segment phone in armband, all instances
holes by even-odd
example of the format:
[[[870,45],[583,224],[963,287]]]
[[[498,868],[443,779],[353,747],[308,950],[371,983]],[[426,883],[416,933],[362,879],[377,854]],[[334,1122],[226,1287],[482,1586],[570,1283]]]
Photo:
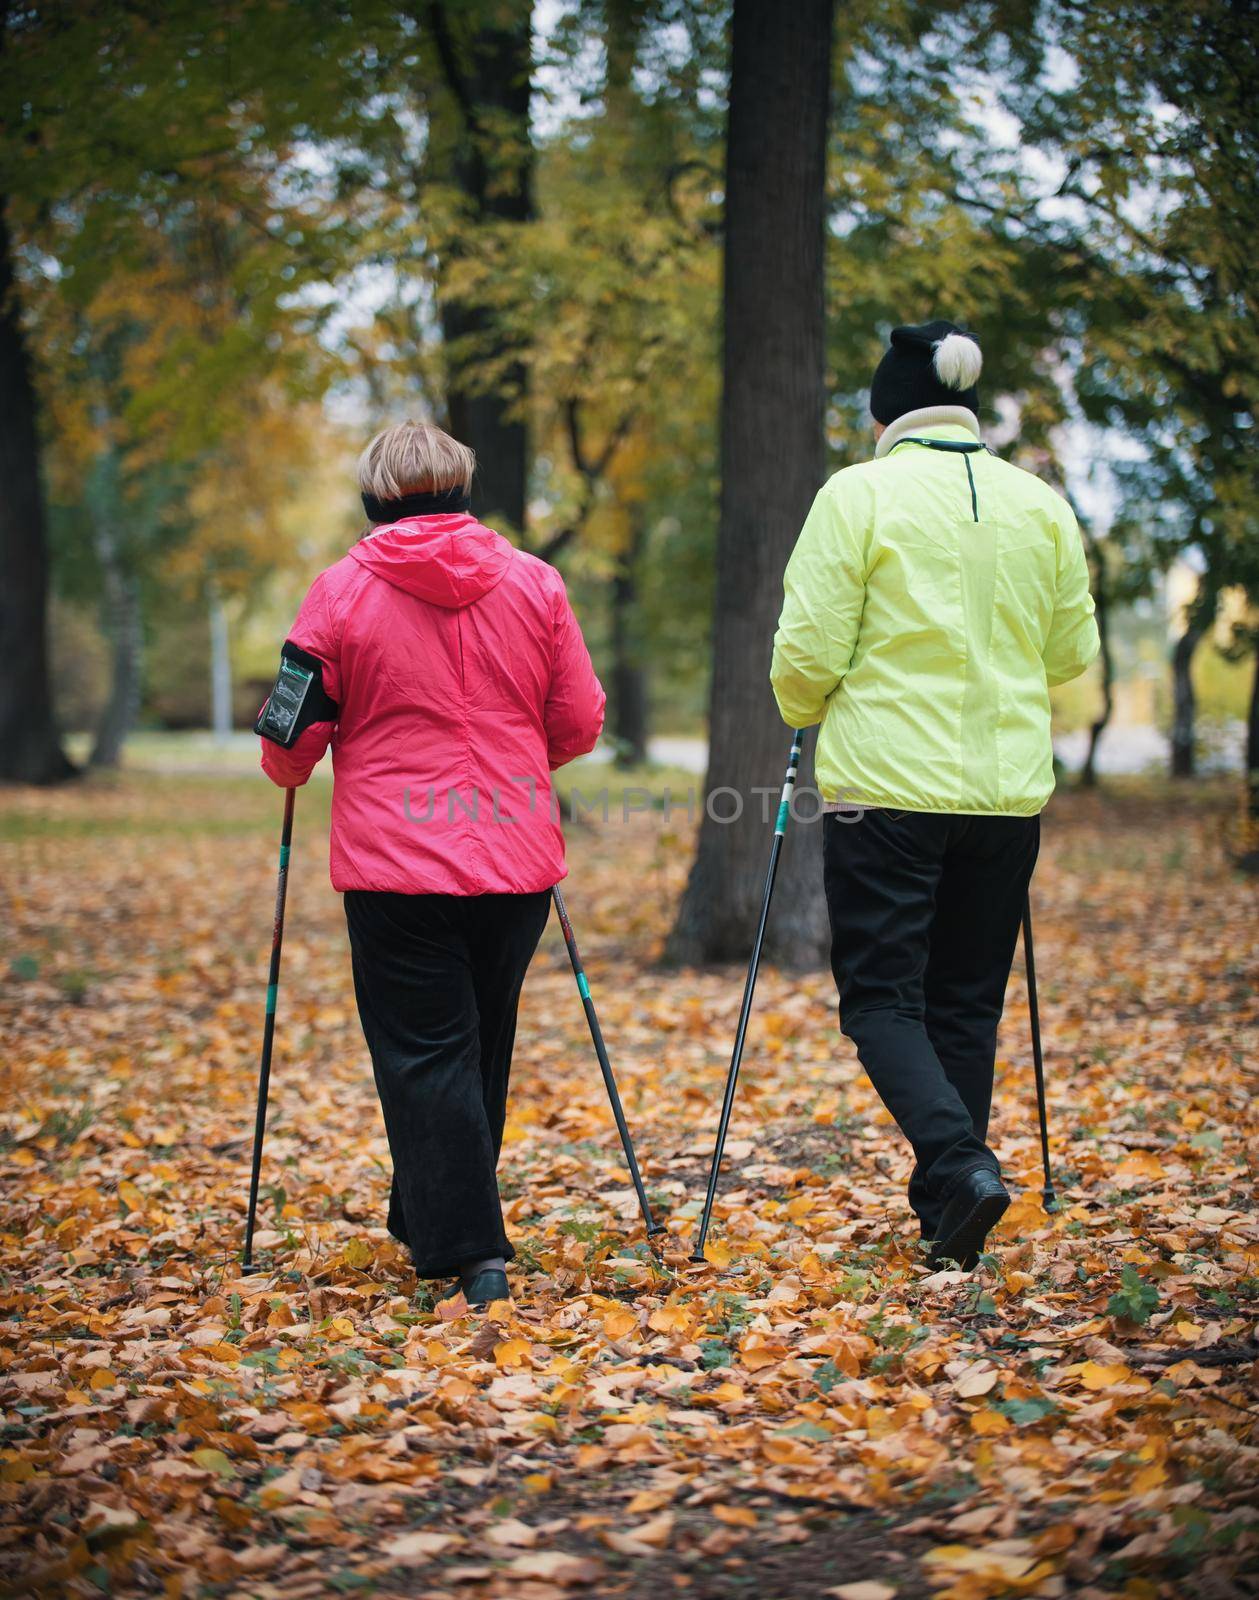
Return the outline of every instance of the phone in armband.
[[[315,679],[315,673],[298,662],[285,656],[281,660],[275,683],[255,725],[255,732],[273,742],[285,747],[291,747],[301,730],[300,718]]]

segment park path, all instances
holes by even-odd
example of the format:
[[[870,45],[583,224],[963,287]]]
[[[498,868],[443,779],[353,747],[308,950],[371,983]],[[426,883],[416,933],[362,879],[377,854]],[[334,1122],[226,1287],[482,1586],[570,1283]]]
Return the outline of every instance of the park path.
[[[233,772],[257,772],[257,739],[250,731],[236,730],[221,740],[206,734],[144,737],[134,743],[128,754],[128,767],[169,775],[210,776]],[[1106,731],[1099,746],[1098,769],[1103,776],[1131,776],[1167,770],[1170,751],[1168,737],[1154,726],[1117,724]],[[662,735],[649,740],[650,762],[700,776],[707,770],[708,741],[700,736]],[[1244,752],[1244,725],[1234,721],[1213,732],[1200,766],[1204,773],[1241,771]],[[1056,754],[1070,772],[1078,771],[1086,755],[1088,736],[1084,730],[1061,733],[1054,740]],[[602,745],[588,760],[605,764],[613,758],[610,749]]]

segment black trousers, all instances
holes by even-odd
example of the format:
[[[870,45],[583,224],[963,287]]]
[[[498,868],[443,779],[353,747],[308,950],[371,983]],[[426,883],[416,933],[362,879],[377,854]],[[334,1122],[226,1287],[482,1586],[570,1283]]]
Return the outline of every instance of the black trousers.
[[[1028,887],[1039,846],[1039,818],[952,815],[870,810],[858,814],[828,814],[824,820],[824,871],[842,1032],[853,1040],[872,1083],[912,1146],[916,1161],[908,1193],[926,1239],[934,1238],[944,1204],[961,1177],[983,1166],[999,1172],[999,1163],[986,1145],[998,1026]]]
[[[462,1263],[514,1254],[505,1234],[495,1171],[502,1141],[518,1003],[525,974],[546,923],[551,898],[547,892],[463,897],[348,891],[344,896],[358,1009],[372,1061],[394,1169],[387,1224],[390,1232],[410,1248],[418,1275],[428,1277],[452,1275]]]

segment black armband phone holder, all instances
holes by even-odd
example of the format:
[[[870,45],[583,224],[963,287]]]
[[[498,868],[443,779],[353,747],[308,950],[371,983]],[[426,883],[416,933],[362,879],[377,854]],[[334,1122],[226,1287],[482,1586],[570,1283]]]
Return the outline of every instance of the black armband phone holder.
[[[339,708],[324,690],[322,676],[323,666],[318,657],[287,640],[282,647],[280,664],[275,683],[255,723],[254,731],[259,735],[285,748],[290,748],[305,729],[316,723],[337,721]]]

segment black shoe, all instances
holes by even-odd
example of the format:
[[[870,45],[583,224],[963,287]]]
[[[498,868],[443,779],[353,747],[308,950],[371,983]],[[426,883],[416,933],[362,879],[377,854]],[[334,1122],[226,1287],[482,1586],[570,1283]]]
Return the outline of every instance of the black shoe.
[[[489,1268],[477,1274],[468,1284],[458,1283],[440,1298],[444,1300],[455,1298],[462,1289],[470,1309],[482,1310],[494,1301],[511,1298],[505,1271]]]
[[[980,1169],[963,1178],[945,1206],[936,1238],[930,1247],[929,1262],[934,1269],[955,1261],[964,1271],[974,1269],[988,1234],[1011,1204],[1010,1196],[996,1174],[986,1169]]]

